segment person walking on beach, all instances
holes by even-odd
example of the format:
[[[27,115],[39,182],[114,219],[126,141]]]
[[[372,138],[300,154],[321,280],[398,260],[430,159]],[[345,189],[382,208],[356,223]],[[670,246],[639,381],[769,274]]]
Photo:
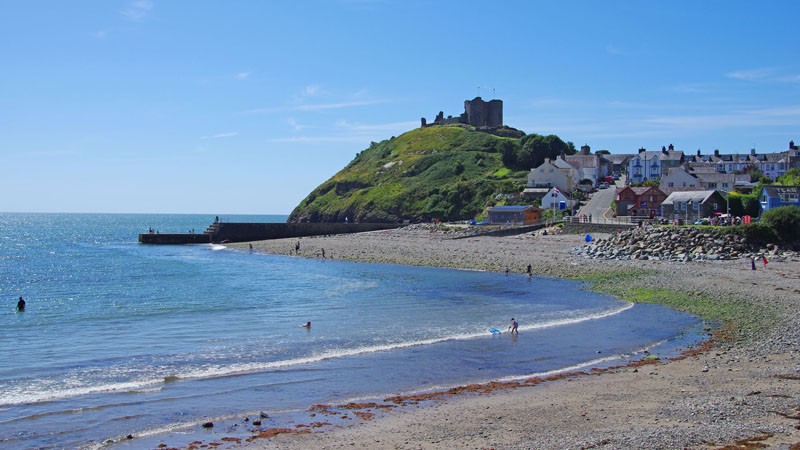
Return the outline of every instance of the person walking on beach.
[[[526,270],[526,272],[528,276],[532,276],[532,268],[531,264],[528,264]]]
[[[17,305],[17,310],[21,312],[25,310],[26,304],[26,303],[22,296],[20,296]]]
[[[300,247],[300,243],[299,239],[296,243],[295,248],[295,254],[298,254],[299,252]]]
[[[761,259],[762,257],[762,262],[765,270],[767,267],[768,261],[765,255],[762,254]]]
[[[755,271],[756,269],[755,256],[751,257],[751,270]]]
[[[511,321],[511,322],[508,328],[510,333],[514,334],[514,333],[518,334],[518,322],[512,316]]]

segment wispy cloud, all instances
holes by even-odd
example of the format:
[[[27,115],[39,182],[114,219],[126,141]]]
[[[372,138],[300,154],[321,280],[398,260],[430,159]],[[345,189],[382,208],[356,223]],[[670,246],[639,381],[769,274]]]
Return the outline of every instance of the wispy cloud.
[[[261,108],[256,108],[243,111],[245,113],[267,113],[291,111],[317,111],[341,109],[365,106],[383,103],[383,101],[377,100],[365,100],[363,101],[350,101],[327,103],[303,104],[282,106]]]
[[[134,21],[138,21],[144,19],[152,10],[154,6],[154,2],[151,0],[135,0],[128,5],[125,9],[121,11],[121,14],[128,19]]]
[[[320,92],[320,88],[319,85],[313,84],[305,87],[301,94],[302,97],[310,97],[315,95]]]
[[[621,55],[626,55],[626,52],[620,48],[612,44],[607,44],[605,48],[606,53],[612,55],[618,56]]]
[[[284,143],[315,143],[338,142],[343,142],[366,143],[369,139],[369,137],[358,135],[331,135],[327,136],[304,136],[270,139],[269,142]]]
[[[235,78],[238,80],[245,80],[249,79],[253,72],[247,71],[243,72],[240,72],[235,75]]]
[[[740,70],[726,73],[725,77],[738,80],[749,81],[755,81],[769,79],[777,72],[777,68],[758,68],[752,69]]]
[[[220,133],[212,135],[204,136],[203,135],[200,139],[204,140],[215,139],[220,139],[233,137],[238,136],[239,132],[223,132],[225,133]]]
[[[90,33],[90,36],[96,39],[103,39],[107,37],[109,33],[109,31],[104,29],[102,30],[98,30],[94,32]]]
[[[306,125],[302,125],[292,118],[288,118],[290,119],[287,119],[287,123],[296,131],[301,131],[305,129],[310,127]]]
[[[406,131],[415,127],[419,126],[419,122],[409,121],[384,123],[380,124],[369,124],[351,123],[345,120],[341,120],[336,123],[337,128],[345,129],[357,132],[367,132],[371,133],[378,132],[387,132]]]
[[[697,130],[707,130],[724,129],[736,127],[758,127],[781,126],[790,126],[797,123],[800,118],[800,107],[782,107],[778,108],[750,109],[717,114],[695,115],[677,115],[652,117],[644,119],[645,122],[656,125],[675,128]]]

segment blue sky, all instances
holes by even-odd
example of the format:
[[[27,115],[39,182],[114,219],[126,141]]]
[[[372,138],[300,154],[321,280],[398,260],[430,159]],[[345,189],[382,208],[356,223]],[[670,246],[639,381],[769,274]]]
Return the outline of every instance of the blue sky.
[[[0,163],[5,169],[0,181],[0,211],[288,214],[311,190],[337,172],[372,141],[381,141],[419,126],[419,118],[463,113],[463,101],[477,96],[503,99],[505,123],[529,133],[554,134],[573,143],[622,154],[674,144],[678,150],[712,152],[784,151],[790,139],[800,142],[800,41],[797,37],[799,1],[509,1],[505,2],[384,0],[275,1],[214,1],[142,0],[46,1],[0,0]]]

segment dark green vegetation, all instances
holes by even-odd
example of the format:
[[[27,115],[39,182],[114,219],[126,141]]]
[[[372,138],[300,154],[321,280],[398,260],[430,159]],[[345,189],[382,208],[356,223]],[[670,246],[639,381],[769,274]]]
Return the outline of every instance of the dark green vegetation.
[[[778,243],[791,248],[800,246],[800,209],[792,205],[767,210],[761,217],[761,222],[756,222],[746,225],[731,227],[708,227],[709,231],[722,234],[732,233],[744,236],[751,247],[762,247],[768,244]]]
[[[728,193],[728,206],[732,215],[737,216],[743,216],[748,215],[752,217],[757,217],[760,212],[760,205],[759,200],[760,190],[758,190],[753,194],[740,194],[734,191]]]
[[[592,291],[608,293],[635,303],[649,303],[665,305],[697,316],[715,323],[732,325],[735,332],[746,334],[756,333],[767,329],[779,312],[762,304],[758,305],[740,299],[708,292],[689,291],[680,286],[673,290],[662,287],[664,283],[658,283],[660,275],[657,271],[639,270],[625,270],[579,276],[574,279],[589,283]]]
[[[312,191],[295,209],[290,216],[289,221],[333,222],[347,219],[362,222],[428,221],[435,219],[452,221],[472,219],[494,204],[497,194],[519,193],[524,187],[533,160],[540,157],[537,152],[570,147],[555,136],[528,135],[520,139],[473,131],[461,126],[431,126],[410,131],[398,137],[372,144],[369,148],[359,153],[346,167]],[[526,158],[524,165],[517,162],[518,157]],[[508,158],[513,164],[503,163]]]
[[[773,229],[780,240],[785,243],[797,243],[800,239],[800,208],[793,206],[784,206],[767,210],[762,216],[762,220],[765,225]]]

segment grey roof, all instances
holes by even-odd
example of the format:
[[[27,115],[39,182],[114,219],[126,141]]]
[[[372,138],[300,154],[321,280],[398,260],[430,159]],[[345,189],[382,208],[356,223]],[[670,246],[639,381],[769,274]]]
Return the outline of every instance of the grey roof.
[[[625,164],[628,160],[634,156],[633,154],[604,154],[600,156],[616,165]]]
[[[694,191],[676,191],[669,194],[662,204],[674,204],[675,201],[682,203],[690,201],[694,203],[696,202],[703,203],[717,191],[713,190],[696,190]]]
[[[577,169],[590,168],[599,167],[599,157],[596,155],[569,155],[565,156],[565,160],[571,165]]]
[[[697,186],[676,186],[674,187],[660,187],[659,189],[663,192],[668,196],[675,192],[684,192],[691,191],[696,192],[698,188]]]
[[[699,163],[692,163],[688,165],[689,173],[695,174],[704,173],[715,173],[718,171],[716,166],[717,165],[705,162]]]
[[[695,173],[696,178],[704,183],[715,182],[726,182],[733,183],[737,181],[741,181],[750,180],[750,176],[747,174],[743,174],[721,173],[716,172],[712,173],[708,172]]]

